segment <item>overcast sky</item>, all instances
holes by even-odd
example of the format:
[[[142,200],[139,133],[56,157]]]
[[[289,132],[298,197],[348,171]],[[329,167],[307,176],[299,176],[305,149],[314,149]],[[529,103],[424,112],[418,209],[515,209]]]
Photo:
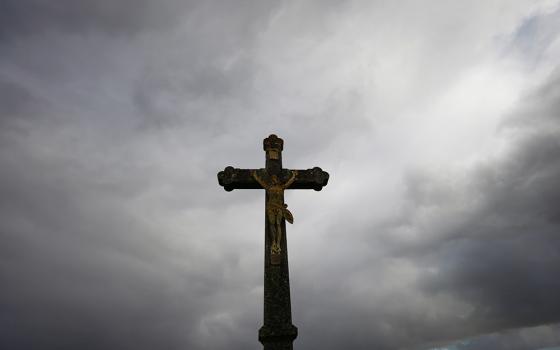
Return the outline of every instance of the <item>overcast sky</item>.
[[[295,1],[1,0],[0,9],[0,347],[8,349],[193,349],[261,349],[256,332],[262,324],[264,191],[255,190],[223,191],[215,175],[227,165],[248,168],[265,167],[261,140],[273,132],[284,139],[284,165],[292,169],[319,166],[330,173],[329,184],[321,191],[288,191],[285,198],[296,220],[288,228],[293,320],[300,332],[295,349],[536,349],[560,345],[560,73],[560,5],[558,1]],[[453,348],[443,345],[467,337]]]

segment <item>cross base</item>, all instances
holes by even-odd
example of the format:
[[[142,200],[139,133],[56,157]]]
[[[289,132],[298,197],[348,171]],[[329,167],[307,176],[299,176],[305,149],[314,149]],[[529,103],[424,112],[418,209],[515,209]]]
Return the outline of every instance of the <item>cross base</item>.
[[[292,344],[298,334],[298,330],[296,326],[290,325],[287,327],[280,328],[276,327],[270,327],[265,325],[260,328],[259,333],[259,341],[264,345],[264,350],[292,350],[293,346]]]

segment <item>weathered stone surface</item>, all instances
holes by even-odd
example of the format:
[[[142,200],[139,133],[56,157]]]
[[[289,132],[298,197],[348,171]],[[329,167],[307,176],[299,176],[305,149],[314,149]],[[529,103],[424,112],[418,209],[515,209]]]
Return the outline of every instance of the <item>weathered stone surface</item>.
[[[266,189],[265,204],[265,237],[264,282],[264,323],[259,332],[259,340],[263,345],[265,350],[292,350],[293,342],[298,333],[297,328],[292,324],[287,246],[286,219],[291,222],[293,218],[284,201],[283,190],[288,189],[312,189],[319,191],[328,184],[329,174],[318,167],[305,170],[292,170],[282,168],[282,160],[283,140],[274,134],[263,140],[263,148],[266,153],[266,167],[261,169],[240,169],[229,166],[218,173],[218,182],[227,192],[236,189]]]
[[[235,189],[262,189],[262,186],[253,178],[252,173],[254,171],[266,169],[240,169],[229,166],[218,173],[218,182],[227,191],[231,191]],[[304,170],[295,170],[297,173],[295,181],[286,189],[313,189],[319,192],[328,182],[329,174],[318,167],[313,167],[315,168]],[[281,178],[284,179],[288,176],[289,169],[282,169],[281,174]]]

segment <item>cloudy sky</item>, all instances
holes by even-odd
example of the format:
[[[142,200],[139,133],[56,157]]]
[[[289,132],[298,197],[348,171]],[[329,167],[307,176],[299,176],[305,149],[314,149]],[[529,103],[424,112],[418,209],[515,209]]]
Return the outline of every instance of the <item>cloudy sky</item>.
[[[223,191],[215,175],[227,165],[249,168],[264,167],[262,139],[274,132],[284,139],[284,166],[291,168],[323,167],[332,176],[323,191],[289,191],[285,196],[296,221],[288,229],[294,325],[300,330],[295,349],[539,349],[560,346],[560,58],[560,3],[556,1],[294,1],[2,0],[0,8],[0,347],[9,349],[261,349],[256,333],[262,323],[263,229],[264,193],[257,190]]]

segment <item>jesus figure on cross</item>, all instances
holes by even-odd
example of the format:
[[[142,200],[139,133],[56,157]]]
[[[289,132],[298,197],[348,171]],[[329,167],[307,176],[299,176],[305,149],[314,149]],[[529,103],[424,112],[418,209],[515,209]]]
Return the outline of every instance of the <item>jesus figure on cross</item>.
[[[297,174],[297,170],[291,170],[291,177],[285,183],[281,183],[277,175],[272,175],[269,182],[266,181],[258,175],[257,170],[255,170],[251,173],[255,179],[266,191],[268,195],[265,209],[268,222],[272,234],[271,253],[271,259],[275,262],[279,261],[281,251],[282,225],[282,219],[284,219],[291,224],[293,224],[293,215],[287,208],[287,204],[284,203],[283,194],[285,189],[289,187],[294,181]]]

